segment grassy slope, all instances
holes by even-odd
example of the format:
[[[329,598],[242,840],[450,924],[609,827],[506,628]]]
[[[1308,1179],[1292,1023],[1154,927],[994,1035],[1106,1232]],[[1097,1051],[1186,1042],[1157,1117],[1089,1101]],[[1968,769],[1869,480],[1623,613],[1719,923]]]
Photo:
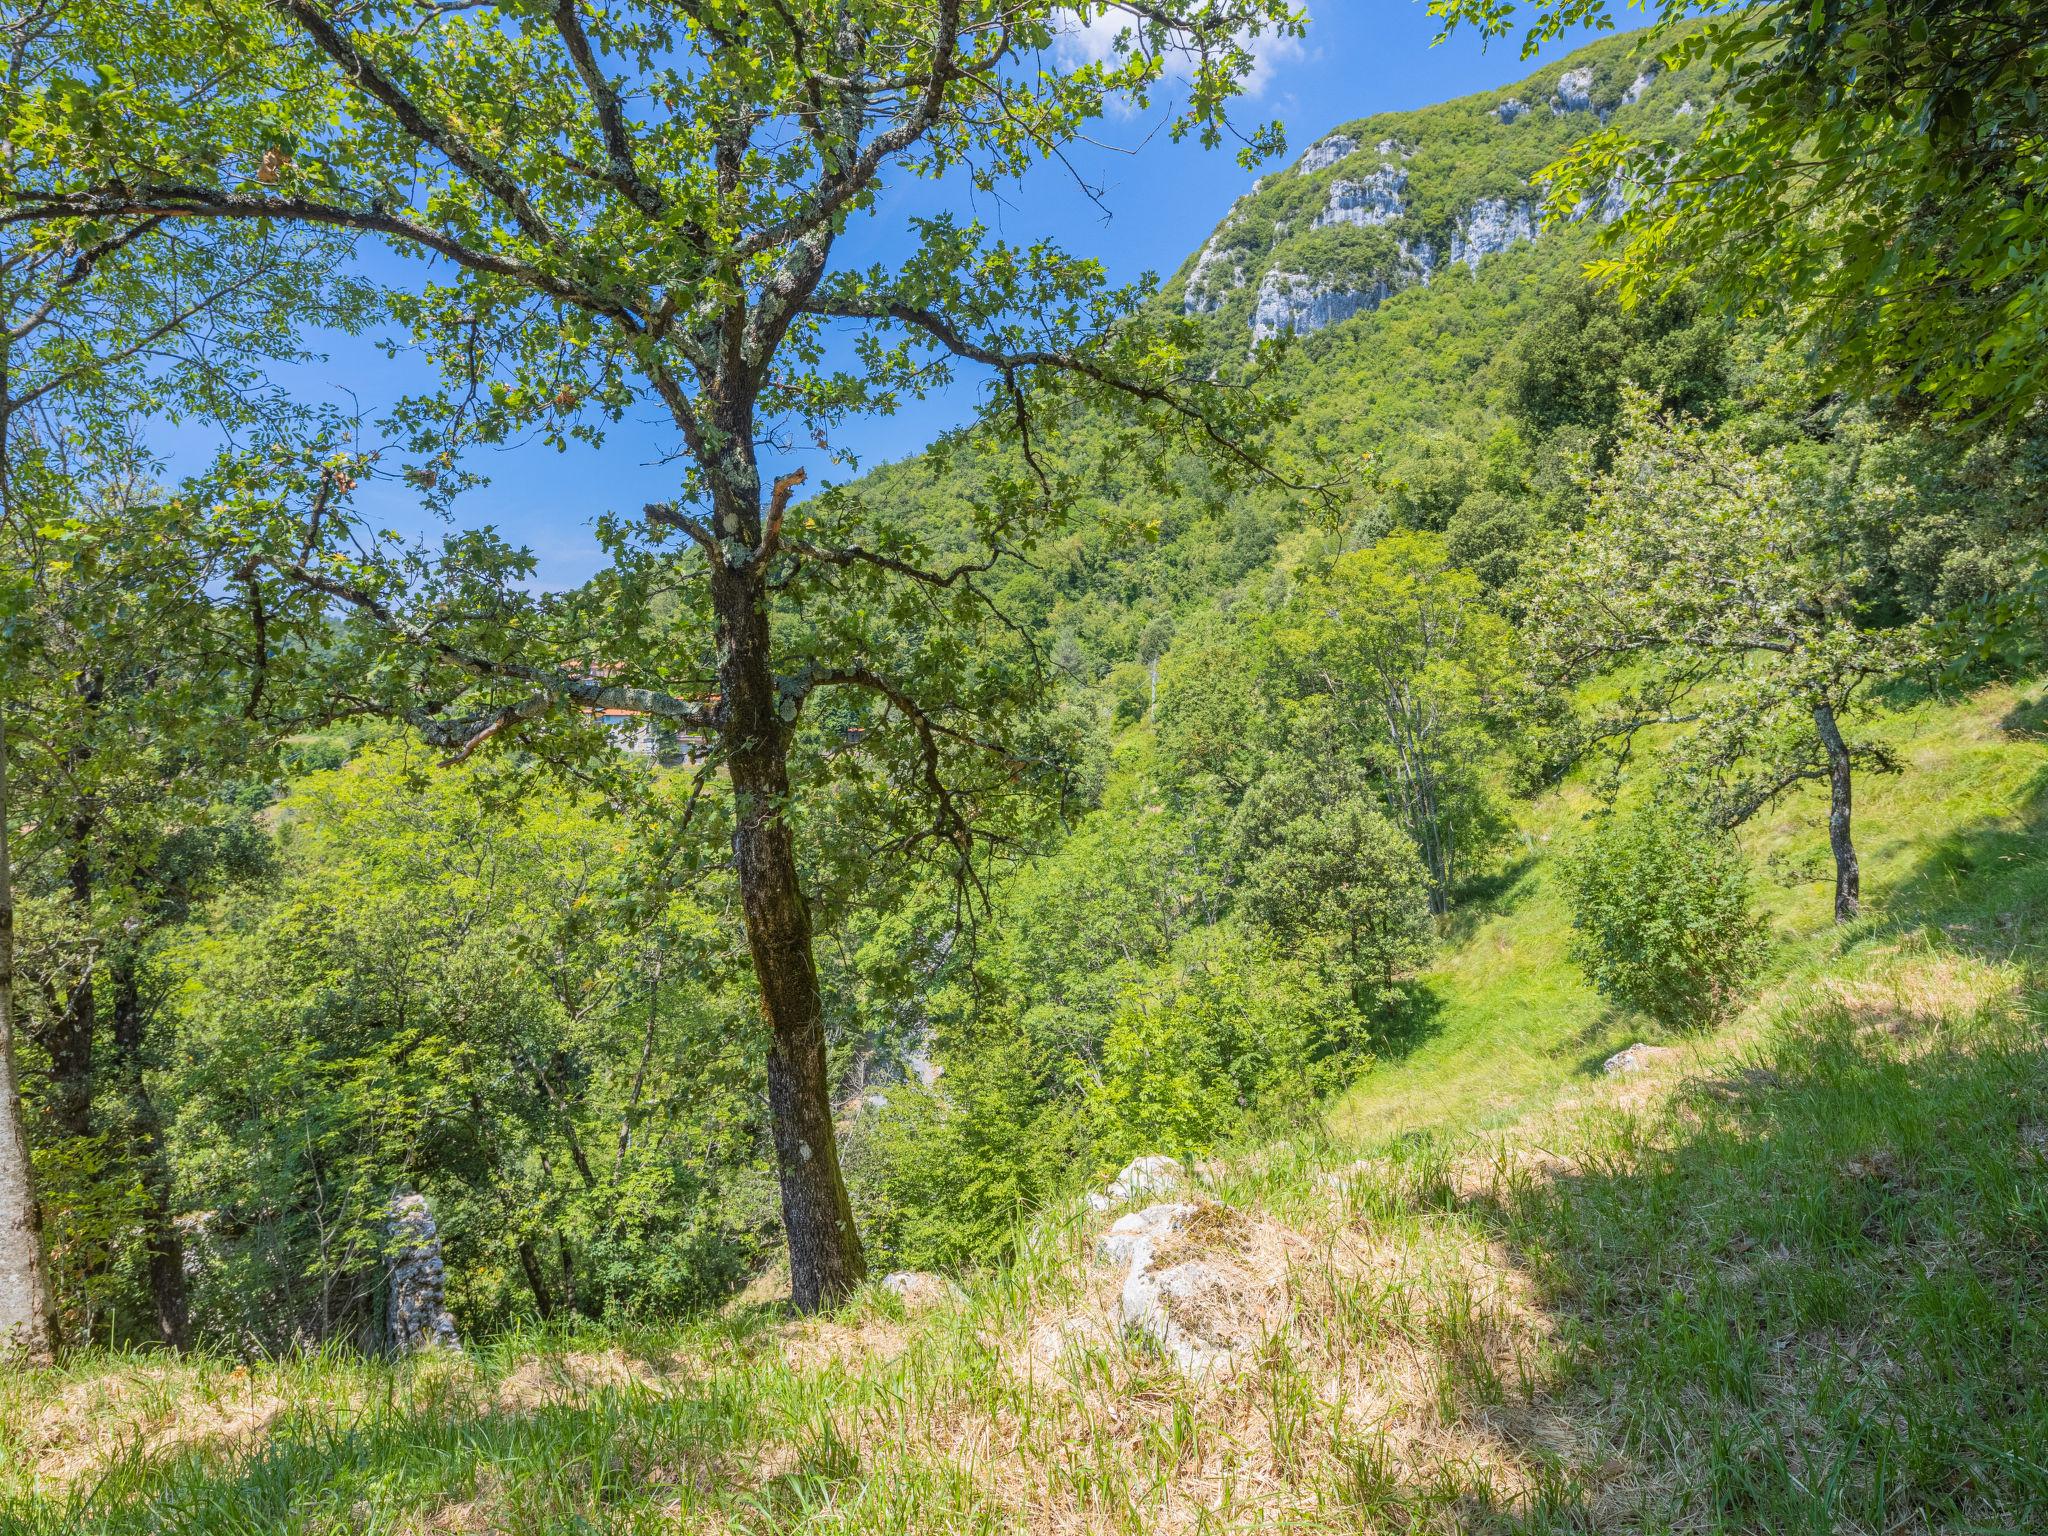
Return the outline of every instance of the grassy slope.
[[[977,1279],[964,1302],[915,1317],[872,1290],[832,1319],[790,1325],[758,1309],[658,1333],[512,1339],[467,1357],[394,1368],[338,1358],[267,1365],[80,1357],[59,1371],[0,1379],[0,1530],[43,1531],[1402,1531],[2037,1531],[2048,1521],[2048,1055],[2034,982],[2048,882],[2038,819],[2048,761],[2034,695],[2003,688],[1892,722],[1910,772],[1862,798],[1873,915],[1838,935],[1812,883],[1774,889],[1782,962],[1755,1009],[1718,1037],[1688,1043],[1619,1083],[1588,1067],[1633,1025],[1604,1019],[1562,963],[1563,924],[1542,853],[1433,979],[1444,1002],[1432,1037],[1342,1101],[1329,1142],[1269,1148],[1206,1174],[1202,1216],[1179,1244],[1228,1277],[1230,1304],[1209,1321],[1243,1346],[1229,1381],[1190,1383],[1143,1343],[1106,1325],[1120,1276],[1087,1260],[1100,1218],[1046,1219],[1014,1268]],[[1822,846],[1811,804],[1754,829],[1759,854],[1804,870]],[[1561,841],[1577,808],[1567,797],[1542,812]],[[1489,1126],[1478,1134],[1389,1137],[1389,1130]]]
[[[1550,851],[1569,845],[1594,800],[1582,787],[1569,786],[1535,803],[1523,816],[1525,856],[1508,884],[1426,982],[1437,1004],[1425,1036],[1411,1052],[1371,1074],[1333,1107],[1332,1121],[1341,1137],[1362,1141],[1424,1127],[1467,1129],[1507,1123],[1635,1039],[1659,1040],[1654,1026],[1606,1011],[1569,961],[1570,922]],[[1867,776],[1859,782],[1856,826],[1869,916],[1850,943],[1853,952],[1920,924],[1949,925],[1956,937],[1996,935],[2007,948],[2038,943],[2037,913],[2016,865],[2037,851],[2032,816],[2048,781],[2048,738],[2038,734],[2042,712],[2035,694],[1996,688],[1962,702],[1923,704],[1889,720],[1877,732],[1907,767],[1898,776]],[[1762,876],[1762,895],[1781,939],[1779,966],[1796,975],[1857,966],[1833,933],[1824,792],[1815,789],[1790,797],[1745,831],[1745,840]]]

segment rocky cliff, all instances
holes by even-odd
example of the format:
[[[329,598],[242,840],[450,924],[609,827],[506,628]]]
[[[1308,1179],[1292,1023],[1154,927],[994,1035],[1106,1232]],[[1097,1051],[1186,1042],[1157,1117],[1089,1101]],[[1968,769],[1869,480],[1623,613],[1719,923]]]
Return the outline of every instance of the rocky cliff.
[[[1613,119],[1679,141],[1691,131],[1694,100],[1705,93],[1693,73],[1666,74],[1633,36],[1603,40],[1510,86],[1409,114],[1381,114],[1342,126],[1316,139],[1293,166],[1255,181],[1166,289],[1186,314],[1211,317],[1221,333],[1261,340],[1317,332],[1371,312],[1405,289],[1443,279],[1456,269],[1475,274],[1485,260],[1547,237],[1538,173],[1581,137]],[[1563,222],[1609,222],[1623,211],[1630,189],[1617,183]]]

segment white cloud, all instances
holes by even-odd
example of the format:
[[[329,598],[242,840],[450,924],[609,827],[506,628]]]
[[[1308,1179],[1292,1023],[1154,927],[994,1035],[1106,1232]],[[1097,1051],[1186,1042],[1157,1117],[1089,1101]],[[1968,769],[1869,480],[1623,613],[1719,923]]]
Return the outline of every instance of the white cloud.
[[[1127,55],[1119,55],[1116,45],[1120,35],[1133,29],[1136,23],[1128,13],[1114,9],[1088,14],[1073,12],[1069,24],[1057,37],[1054,50],[1056,62],[1065,69],[1091,63],[1110,64]],[[1305,41],[1297,37],[1265,33],[1249,40],[1253,63],[1244,83],[1244,98],[1254,101],[1264,94],[1280,71],[1306,57]],[[1192,73],[1192,56],[1174,60],[1166,71],[1167,79],[1184,83]]]

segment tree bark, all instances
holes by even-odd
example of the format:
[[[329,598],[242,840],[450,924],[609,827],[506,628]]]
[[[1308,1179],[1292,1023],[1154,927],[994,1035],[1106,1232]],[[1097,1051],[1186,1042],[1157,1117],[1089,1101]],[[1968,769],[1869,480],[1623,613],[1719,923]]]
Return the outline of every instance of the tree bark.
[[[1860,913],[1860,869],[1852,837],[1852,788],[1850,755],[1843,740],[1831,705],[1825,699],[1814,704],[1813,717],[1829,766],[1830,799],[1829,834],[1836,870],[1834,916],[1837,923],[1853,921]]]
[[[14,1046],[14,929],[7,805],[4,717],[0,717],[0,1359],[10,1356],[33,1364],[47,1361],[54,1351],[55,1326],[24,1119],[20,1104]]]
[[[145,1021],[135,956],[124,948],[111,967],[113,1043],[127,1105],[131,1154],[136,1162],[146,1201],[145,1236],[148,1287],[159,1337],[167,1347],[182,1350],[189,1344],[189,1303],[183,1240],[172,1217],[172,1185],[168,1157],[163,1146],[162,1121],[145,1082],[143,1053]]]
[[[711,587],[717,619],[724,726],[735,811],[733,842],[747,936],[770,1040],[767,1068],[772,1125],[790,1263],[793,1305],[802,1313],[837,1302],[865,1277],[866,1266],[838,1156],[828,1079],[821,994],[808,907],[801,888],[788,821],[787,733],[772,667],[765,589],[759,567],[715,566]]]

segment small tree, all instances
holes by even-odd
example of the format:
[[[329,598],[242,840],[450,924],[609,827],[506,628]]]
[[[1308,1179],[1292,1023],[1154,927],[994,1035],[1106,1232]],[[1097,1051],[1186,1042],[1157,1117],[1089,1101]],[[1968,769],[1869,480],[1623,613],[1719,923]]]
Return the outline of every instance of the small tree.
[[[1435,926],[1429,909],[1429,881],[1410,837],[1367,798],[1354,794],[1284,820],[1245,864],[1243,905],[1251,919],[1296,954],[1330,959],[1358,1005],[1369,1007],[1391,992],[1398,977],[1424,962],[1434,944]]]
[[[1842,721],[1867,705],[1870,685],[1899,676],[1926,658],[1925,627],[1872,630],[1860,626],[1848,595],[1851,572],[1837,568],[1845,550],[1803,503],[1777,457],[1751,454],[1733,436],[1652,412],[1647,397],[1631,389],[1624,411],[1624,437],[1611,470],[1589,481],[1589,518],[1544,560],[1524,593],[1539,671],[1552,686],[1569,687],[1595,672],[1621,668],[1622,687],[1597,713],[1593,733],[1623,759],[1642,728],[1666,724],[1686,729],[1678,753],[1710,815],[1722,826],[1738,825],[1800,783],[1828,783],[1837,922],[1851,921],[1860,911],[1860,871],[1852,834],[1852,771],[1857,764],[1888,770],[1893,762],[1879,745],[1846,739]]]
[[[1488,604],[1475,576],[1451,564],[1440,535],[1401,532],[1304,575],[1294,599],[1274,618],[1268,687],[1282,695],[1277,708],[1305,759],[1361,767],[1421,856],[1432,911],[1447,912],[1456,883],[1506,830],[1488,770],[1520,687],[1507,625]]]
[[[1704,1028],[1725,1019],[1768,947],[1764,923],[1752,912],[1747,864],[1734,836],[1675,803],[1653,803],[1609,820],[1579,849],[1567,868],[1575,933],[1572,955],[1604,997],[1675,1027]]]

